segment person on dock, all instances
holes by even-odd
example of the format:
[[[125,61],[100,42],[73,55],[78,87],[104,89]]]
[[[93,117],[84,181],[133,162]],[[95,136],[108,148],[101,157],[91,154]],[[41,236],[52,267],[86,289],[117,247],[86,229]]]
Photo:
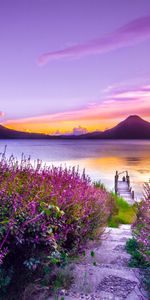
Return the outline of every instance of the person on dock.
[[[124,183],[126,179],[125,176],[123,176],[122,180]]]

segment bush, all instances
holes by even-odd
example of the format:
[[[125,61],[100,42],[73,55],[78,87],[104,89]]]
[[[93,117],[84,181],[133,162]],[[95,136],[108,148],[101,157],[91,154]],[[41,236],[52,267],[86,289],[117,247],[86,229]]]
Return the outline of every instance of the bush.
[[[149,184],[145,184],[146,190],[147,191],[146,196],[138,205],[137,218],[135,222],[133,223],[132,227],[132,231],[133,239],[129,240],[127,243],[127,248],[128,252],[132,255],[132,257],[130,261],[130,266],[132,267],[136,267],[140,268],[141,272],[141,281],[144,287],[147,290],[148,294],[148,298],[150,295],[150,188]]]
[[[139,247],[141,253],[150,264],[150,200],[144,200],[139,204],[138,209],[138,213],[136,222],[134,223],[132,227],[133,231],[133,235],[136,240],[137,240]]]
[[[129,266],[132,267],[148,267],[148,263],[147,262],[144,258],[140,251],[139,245],[136,239],[132,238],[133,239],[129,239],[126,244],[126,248],[127,252],[131,254],[132,257],[129,263]]]
[[[135,238],[131,238],[133,239],[129,239],[126,244],[126,248],[127,252],[131,254],[131,258],[129,262],[129,267],[134,268],[139,268],[140,270],[140,278],[141,284],[148,294],[148,298],[150,295],[150,264],[145,258],[141,252],[140,250],[140,246]],[[146,297],[147,299],[147,294]]]
[[[65,169],[53,167],[41,167],[41,161],[38,160],[36,167],[33,167],[29,159],[22,158],[21,164],[11,156],[8,161],[3,154],[0,164],[0,260],[1,268],[4,268],[6,273],[12,267],[14,276],[13,274],[12,286],[18,284],[18,289],[21,285],[21,281],[28,281],[33,280],[37,273],[44,274],[46,268],[53,269],[53,266],[63,265],[69,252],[79,252],[82,245],[90,238],[96,235],[97,229],[102,228],[106,225],[107,221],[111,214],[114,203],[110,194],[103,189],[96,188],[85,174],[80,175],[78,171],[74,168],[70,169]]]

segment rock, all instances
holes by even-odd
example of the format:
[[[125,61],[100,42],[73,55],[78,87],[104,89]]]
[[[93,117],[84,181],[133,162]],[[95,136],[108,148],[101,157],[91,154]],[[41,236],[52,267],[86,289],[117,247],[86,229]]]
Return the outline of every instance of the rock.
[[[100,283],[97,288],[97,291],[103,291],[110,292],[114,295],[118,297],[119,297],[120,300],[126,299],[128,295],[129,294],[130,294],[137,284],[137,282],[128,280],[127,279],[115,276],[111,276],[111,275],[109,276],[104,278]]]

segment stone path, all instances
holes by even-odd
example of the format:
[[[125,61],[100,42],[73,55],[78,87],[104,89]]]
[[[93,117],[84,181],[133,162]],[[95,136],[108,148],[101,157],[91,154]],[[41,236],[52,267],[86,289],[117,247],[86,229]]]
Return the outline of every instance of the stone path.
[[[129,225],[123,225],[118,229],[108,228],[104,234],[102,244],[99,240],[96,244],[91,246],[87,249],[85,257],[79,262],[74,266],[74,274],[75,280],[69,291],[62,291],[59,300],[60,300],[62,296],[66,300],[86,299],[93,300],[97,299],[102,300],[142,300],[146,299],[140,289],[139,276],[138,269],[132,269],[128,267],[128,262],[130,258],[130,255],[126,253],[125,246],[127,239],[131,237],[131,229]]]

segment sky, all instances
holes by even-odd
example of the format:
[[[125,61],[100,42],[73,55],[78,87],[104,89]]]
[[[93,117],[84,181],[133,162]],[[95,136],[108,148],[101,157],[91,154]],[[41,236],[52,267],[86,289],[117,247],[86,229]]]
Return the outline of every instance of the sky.
[[[0,123],[9,128],[25,131],[55,134],[72,132],[76,134],[88,131],[103,130],[114,126],[129,115],[137,114],[150,122],[150,61],[149,57],[150,49],[150,0],[144,0],[23,0],[0,0]]]

